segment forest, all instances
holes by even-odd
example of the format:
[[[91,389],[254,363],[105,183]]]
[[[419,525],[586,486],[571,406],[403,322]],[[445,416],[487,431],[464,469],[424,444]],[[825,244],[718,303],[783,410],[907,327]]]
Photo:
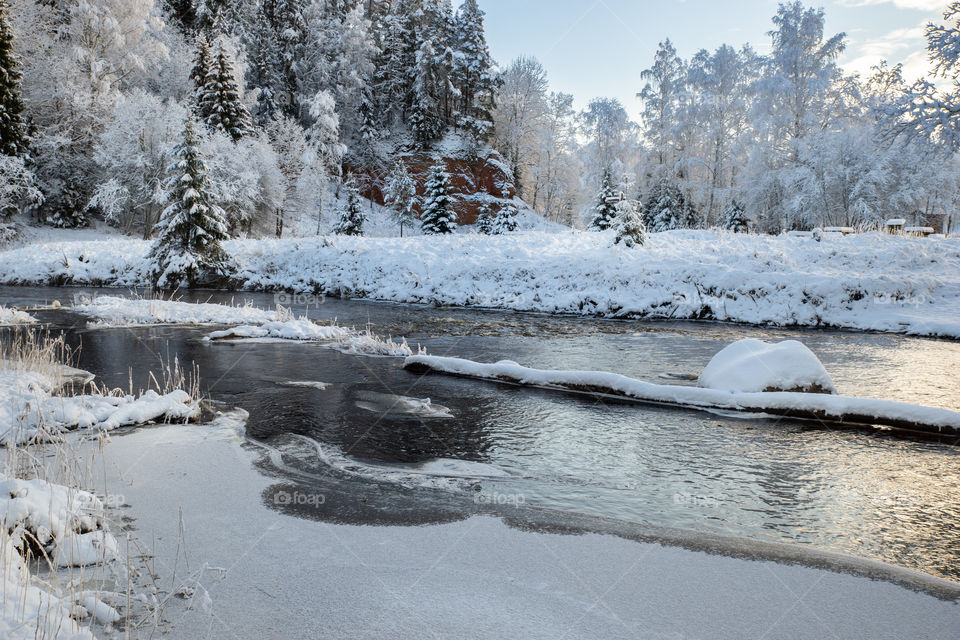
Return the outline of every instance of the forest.
[[[315,220],[316,232],[363,233],[362,197],[377,191],[399,224],[428,233],[452,231],[458,224],[449,202],[480,197],[480,232],[512,232],[517,207],[572,228],[607,229],[614,217],[611,194],[638,204],[647,231],[714,227],[770,233],[821,226],[875,227],[890,216],[933,225],[953,211],[960,195],[956,79],[959,2],[947,7],[944,24],[926,28],[934,76],[909,83],[898,64],[879,63],[868,77],[846,74],[838,64],[847,36],[825,33],[825,12],[796,2],[781,4],[772,20],[769,55],[760,55],[748,44],[700,51],[684,60],[667,38],[647,65],[626,66],[624,82],[635,82],[644,115],[635,123],[619,100],[597,97],[578,110],[574,96],[552,90],[544,66],[528,55],[500,65],[490,55],[478,0],[466,0],[456,8],[450,0],[4,0],[0,5],[0,113],[3,234],[13,235],[15,218],[58,227],[83,227],[99,219],[124,233],[152,239],[169,227],[171,165],[182,167],[185,147],[203,167],[201,199],[214,215],[210,224],[222,238],[282,236],[294,221]],[[500,198],[487,197],[477,185],[451,187],[442,159],[453,157],[501,167]],[[428,172],[412,172],[409,160],[418,153],[438,161]]]

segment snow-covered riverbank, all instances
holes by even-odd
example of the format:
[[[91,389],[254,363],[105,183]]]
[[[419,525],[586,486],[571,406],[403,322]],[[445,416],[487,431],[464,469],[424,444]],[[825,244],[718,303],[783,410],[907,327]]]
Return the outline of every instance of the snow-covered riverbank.
[[[680,231],[653,235],[641,249],[613,248],[609,234],[532,232],[491,237],[463,233],[449,237],[379,238],[323,237],[304,239],[230,241],[225,247],[240,265],[239,284],[246,289],[318,292],[401,302],[483,306],[516,310],[618,317],[693,318],[788,326],[831,326],[931,336],[960,337],[960,239],[924,239],[875,234],[826,237],[819,243],[810,238],[735,234],[705,231]],[[0,283],[145,286],[147,242],[135,240],[92,241],[36,244],[0,253]]]

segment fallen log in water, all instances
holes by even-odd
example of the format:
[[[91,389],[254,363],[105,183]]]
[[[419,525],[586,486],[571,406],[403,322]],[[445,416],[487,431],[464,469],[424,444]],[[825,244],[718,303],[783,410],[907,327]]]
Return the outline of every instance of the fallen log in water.
[[[531,369],[510,361],[487,364],[461,359],[418,355],[406,358],[404,368],[415,373],[437,373],[520,385],[623,398],[641,402],[695,409],[758,413],[826,423],[877,426],[948,436],[960,436],[960,412],[893,401],[820,394],[784,392],[737,393],[697,387],[653,384],[613,373],[590,371],[554,371]]]

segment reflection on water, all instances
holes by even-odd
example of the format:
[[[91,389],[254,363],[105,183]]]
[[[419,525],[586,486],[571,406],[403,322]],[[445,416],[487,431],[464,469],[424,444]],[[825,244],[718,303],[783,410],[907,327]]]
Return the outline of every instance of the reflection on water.
[[[113,385],[126,387],[130,368],[138,384],[170,354],[198,364],[211,397],[249,410],[248,436],[275,449],[273,471],[298,483],[326,484],[336,499],[315,513],[321,517],[382,523],[443,521],[460,516],[435,490],[467,491],[480,487],[470,469],[493,469],[482,480],[483,495],[521,496],[526,505],[617,518],[625,521],[805,544],[879,559],[959,580],[960,572],[960,446],[869,432],[838,430],[783,420],[744,420],[701,413],[626,404],[440,376],[419,377],[402,370],[400,360],[350,356],[314,344],[201,344],[202,330],[172,328],[84,330],[82,319],[53,312],[38,314],[45,320],[78,325],[70,340],[82,340],[81,365]],[[312,317],[358,326],[372,322],[380,333],[406,336],[436,355],[452,355],[487,361],[508,358],[533,367],[611,370],[646,379],[695,373],[724,345],[739,338],[800,339],[819,355],[842,393],[895,399],[954,409],[960,408],[960,343],[884,335],[764,329],[712,324],[620,322],[352,302],[332,301],[308,311]],[[418,420],[396,406],[396,398],[427,399],[450,410],[452,417]],[[15,304],[69,296],[58,289],[0,289],[0,303]],[[436,508],[431,517],[412,516],[411,505],[420,501]],[[274,304],[272,295],[245,296],[264,308]],[[446,482],[423,469],[439,469],[462,480]],[[402,499],[383,497],[388,486],[403,486]],[[200,299],[239,299],[238,295],[194,294]],[[290,385],[291,381],[321,381],[328,385]],[[482,467],[458,466],[457,461],[483,463]]]

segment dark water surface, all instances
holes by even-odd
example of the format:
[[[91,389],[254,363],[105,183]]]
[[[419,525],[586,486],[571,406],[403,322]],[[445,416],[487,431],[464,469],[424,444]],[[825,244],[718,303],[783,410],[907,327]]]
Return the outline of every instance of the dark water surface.
[[[318,344],[203,343],[204,328],[92,329],[69,311],[34,314],[69,331],[71,341],[83,343],[78,363],[109,385],[127,387],[131,369],[137,387],[146,384],[145,373],[173,357],[199,364],[203,387],[213,399],[249,411],[248,437],[272,451],[263,468],[293,486],[321,491],[330,498],[314,517],[384,524],[417,524],[461,517],[463,504],[535,507],[650,525],[805,545],[877,559],[956,580],[960,578],[960,447],[947,443],[782,420],[751,420],[587,398],[439,376],[418,377],[403,370],[401,359],[352,356]],[[306,310],[311,317],[359,327],[369,323],[380,334],[402,335],[432,353],[489,361],[507,358],[537,368],[608,370],[662,383],[675,374],[696,374],[717,350],[738,338],[800,339],[820,357],[842,393],[960,409],[960,342],[852,332],[783,330],[713,324],[598,320],[333,300]],[[26,306],[57,299],[70,304],[73,289],[0,288],[0,304]],[[422,419],[397,411],[395,396],[425,398],[450,409],[454,417]],[[184,299],[220,302],[249,300],[265,309],[276,304],[272,294],[192,293]],[[330,383],[326,390],[287,386],[292,380]]]

